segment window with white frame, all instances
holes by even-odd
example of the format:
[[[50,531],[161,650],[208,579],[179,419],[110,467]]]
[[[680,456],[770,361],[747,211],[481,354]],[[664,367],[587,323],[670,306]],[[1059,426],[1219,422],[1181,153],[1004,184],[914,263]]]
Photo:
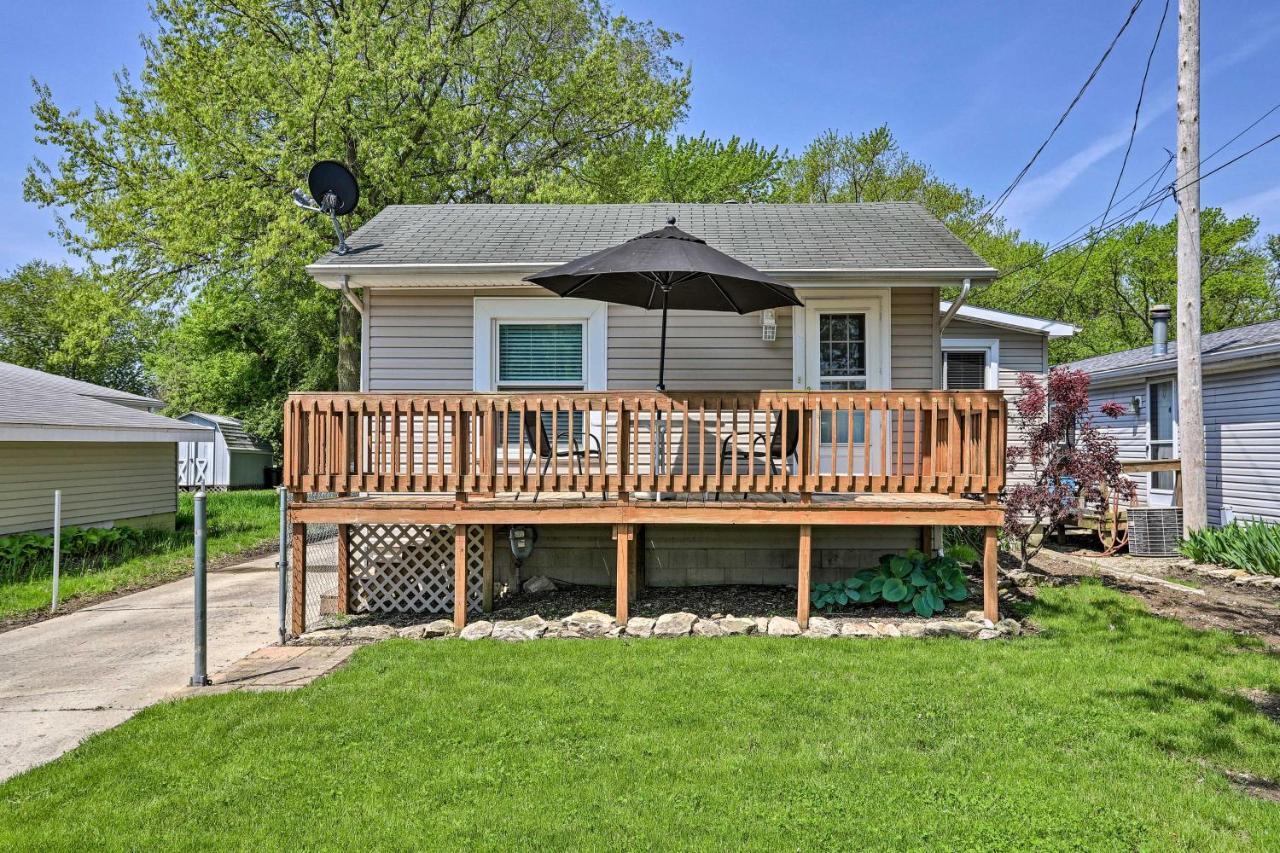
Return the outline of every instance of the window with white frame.
[[[1173,380],[1150,383],[1148,390],[1149,396],[1148,416],[1149,420],[1149,458],[1153,460],[1173,459],[1175,455],[1175,447],[1176,397]],[[1157,491],[1173,491],[1175,475],[1173,471],[1160,471],[1150,473],[1150,489]]]
[[[944,339],[942,343],[943,390],[997,390],[999,386],[999,346],[997,340]]]
[[[585,322],[542,322],[499,320],[496,324],[496,349],[494,385],[495,390],[537,389],[582,390],[585,386],[586,371],[584,342]]]

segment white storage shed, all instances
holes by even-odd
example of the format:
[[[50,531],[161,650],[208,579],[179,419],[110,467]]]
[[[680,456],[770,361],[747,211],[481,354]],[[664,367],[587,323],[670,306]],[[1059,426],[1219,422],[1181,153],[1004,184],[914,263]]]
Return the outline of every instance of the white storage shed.
[[[273,464],[273,451],[268,443],[246,432],[242,422],[236,418],[193,411],[180,416],[179,420],[214,429],[214,440],[210,443],[191,442],[180,444],[178,451],[178,480],[180,488],[193,489],[202,485],[207,489],[222,490],[248,488],[261,488],[269,486],[267,471]]]

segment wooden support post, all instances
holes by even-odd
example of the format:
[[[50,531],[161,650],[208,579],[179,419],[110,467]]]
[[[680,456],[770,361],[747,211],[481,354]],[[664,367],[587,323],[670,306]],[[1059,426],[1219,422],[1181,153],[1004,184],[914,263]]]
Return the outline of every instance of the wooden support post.
[[[643,527],[639,526],[632,526],[632,546],[629,550],[629,560],[627,569],[628,575],[628,603],[636,603],[639,585],[638,568],[639,556],[643,549],[643,538],[641,534]]]
[[[485,613],[491,613],[493,605],[494,579],[493,575],[494,567],[494,525],[483,525],[483,563],[482,578],[483,600],[482,606]]]
[[[345,615],[349,614],[349,587],[350,583],[349,548],[350,525],[342,524],[337,526],[337,608],[338,612]]]
[[[295,637],[305,632],[306,586],[306,524],[294,523],[291,527],[291,552],[290,557],[291,587],[291,618],[290,631]]]
[[[454,622],[456,628],[460,631],[465,627],[467,614],[467,524],[455,524]]]
[[[984,531],[983,590],[983,609],[984,617],[994,622],[999,620],[997,572],[998,560],[997,537],[999,528],[994,526],[987,526]]]
[[[812,526],[808,525],[800,525],[799,532],[798,567],[797,588],[797,622],[802,630],[807,629],[809,620],[810,598],[811,553]]]
[[[632,535],[632,526],[628,524],[620,524],[614,526],[614,537],[616,541],[616,621],[623,626],[629,618],[629,576],[632,563],[630,546]]]

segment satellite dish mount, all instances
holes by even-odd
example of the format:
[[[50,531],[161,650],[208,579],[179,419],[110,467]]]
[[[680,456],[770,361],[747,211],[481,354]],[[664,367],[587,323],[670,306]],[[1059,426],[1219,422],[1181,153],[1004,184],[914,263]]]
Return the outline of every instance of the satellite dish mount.
[[[345,240],[345,234],[338,217],[352,213],[359,201],[359,189],[355,177],[345,165],[332,159],[315,163],[308,173],[308,185],[311,195],[300,189],[295,189],[292,194],[293,202],[301,208],[328,215],[338,240],[337,255],[345,255],[350,250]]]

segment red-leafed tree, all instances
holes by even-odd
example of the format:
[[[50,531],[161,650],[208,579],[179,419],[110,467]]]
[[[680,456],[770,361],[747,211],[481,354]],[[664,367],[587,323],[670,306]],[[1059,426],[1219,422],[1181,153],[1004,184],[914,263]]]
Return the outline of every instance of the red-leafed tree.
[[[1018,380],[1023,393],[1015,405],[1027,444],[1007,447],[1008,468],[1024,462],[1031,468],[1032,480],[1007,488],[1004,495],[1006,509],[1004,531],[1009,540],[1017,543],[1017,551],[1023,568],[1039,552],[1049,532],[1067,520],[1081,497],[1087,506],[1097,507],[1106,518],[1108,497],[1124,502],[1132,499],[1136,493],[1133,481],[1123,475],[1116,442],[1096,427],[1089,409],[1089,375],[1082,371],[1054,367],[1044,384],[1032,373],[1021,373]],[[1105,416],[1115,418],[1125,413],[1124,405],[1108,401],[1099,408]],[[1031,545],[1037,531],[1043,533],[1038,544]]]

